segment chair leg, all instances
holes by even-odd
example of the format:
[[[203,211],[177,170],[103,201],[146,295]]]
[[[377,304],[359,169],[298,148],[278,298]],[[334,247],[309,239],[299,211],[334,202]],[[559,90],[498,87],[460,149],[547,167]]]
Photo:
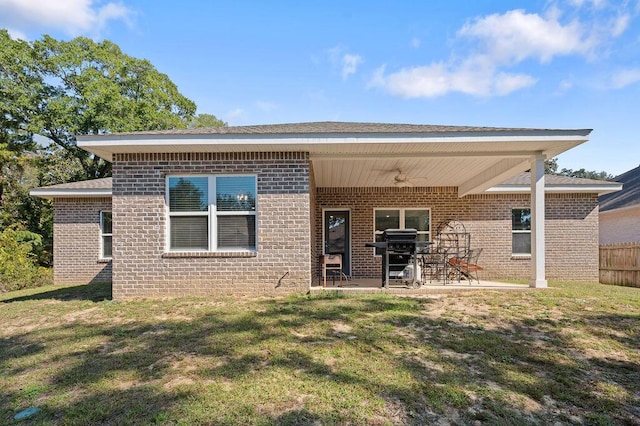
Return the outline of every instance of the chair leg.
[[[326,277],[327,273],[326,266],[327,265],[323,266],[323,287],[326,288]]]

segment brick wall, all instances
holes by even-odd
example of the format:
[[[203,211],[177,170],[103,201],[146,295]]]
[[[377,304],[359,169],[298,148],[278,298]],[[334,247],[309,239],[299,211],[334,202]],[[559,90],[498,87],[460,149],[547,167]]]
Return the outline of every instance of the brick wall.
[[[111,198],[55,198],[54,203],[54,243],[53,248],[54,280],[55,284],[85,284],[95,282],[110,282],[112,266],[110,261],[100,260],[100,211],[111,211]]]
[[[163,296],[281,293],[307,291],[310,282],[311,260],[309,175],[310,171],[308,153],[184,153],[180,154],[115,154],[113,161],[113,258],[113,299],[150,296]],[[258,252],[192,253],[167,253],[165,248],[166,232],[165,179],[168,174],[198,174],[249,173],[258,175],[257,219],[258,223]]]
[[[456,187],[432,187],[428,188],[318,188],[315,202],[316,226],[316,251],[321,252],[322,208],[351,206],[352,240],[352,273],[355,277],[376,278],[380,276],[380,257],[373,256],[373,249],[364,247],[365,243],[373,240],[373,208],[425,207],[431,209],[431,225],[433,231],[441,221],[454,217],[463,222],[472,239],[472,247],[484,249],[479,262],[486,268],[481,274],[481,279],[518,278],[529,279],[531,262],[529,257],[517,258],[512,256],[511,209],[518,207],[530,207],[529,194],[493,194],[471,195],[459,199]],[[598,202],[596,194],[547,194],[546,199],[546,250],[546,271],[548,279],[558,279],[598,281]]]

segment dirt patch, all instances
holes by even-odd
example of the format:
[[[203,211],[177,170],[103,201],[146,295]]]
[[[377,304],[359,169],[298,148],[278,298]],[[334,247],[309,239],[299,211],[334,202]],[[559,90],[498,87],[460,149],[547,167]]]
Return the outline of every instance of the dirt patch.
[[[67,314],[63,317],[64,320],[70,322],[75,321],[79,319],[85,319],[90,318],[92,314],[102,310],[100,307],[95,306],[90,308],[79,311],[72,312]]]

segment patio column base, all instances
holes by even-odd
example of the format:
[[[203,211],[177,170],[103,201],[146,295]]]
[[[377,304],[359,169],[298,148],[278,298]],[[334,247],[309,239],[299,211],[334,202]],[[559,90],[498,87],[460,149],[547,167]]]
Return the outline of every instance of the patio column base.
[[[547,288],[548,286],[548,281],[546,280],[531,280],[529,283],[529,287],[532,288]]]

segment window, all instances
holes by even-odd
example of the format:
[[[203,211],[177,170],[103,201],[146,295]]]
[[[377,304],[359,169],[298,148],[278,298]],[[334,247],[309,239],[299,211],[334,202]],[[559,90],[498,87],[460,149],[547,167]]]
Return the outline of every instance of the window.
[[[402,229],[410,228],[418,230],[418,241],[424,242],[430,240],[430,210],[422,208],[405,208],[403,209],[398,208],[394,209],[374,209],[374,233],[376,242],[383,241],[383,233],[385,229]],[[376,248],[376,255],[380,255],[382,251]]]
[[[101,245],[101,258],[108,259],[112,257],[112,212],[102,211],[100,214]]]
[[[531,212],[529,208],[514,208],[512,211],[512,254],[517,255],[531,255]]]
[[[221,175],[217,176],[168,176],[167,202],[169,209],[169,220],[168,243],[169,250],[184,251],[256,250],[257,223],[256,218],[256,177],[248,175]]]

